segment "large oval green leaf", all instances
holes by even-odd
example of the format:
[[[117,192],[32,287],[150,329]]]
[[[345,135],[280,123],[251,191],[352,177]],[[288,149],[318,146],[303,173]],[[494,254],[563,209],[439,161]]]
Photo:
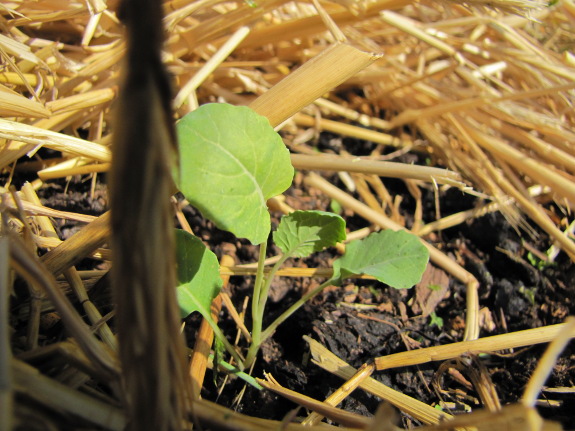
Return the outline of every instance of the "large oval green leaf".
[[[200,239],[182,230],[177,229],[176,237],[177,281],[177,297],[182,318],[197,310],[207,319],[211,319],[210,307],[213,300],[219,292],[223,284],[219,272],[219,265],[216,255],[205,246]]]
[[[365,274],[373,276],[380,281],[398,289],[409,288],[420,281],[429,259],[429,252],[417,236],[405,231],[397,231],[385,230],[370,235],[364,239],[350,242],[346,247],[345,255],[334,262],[334,276],[344,278],[352,274]]]
[[[177,125],[180,154],[180,172],[177,180],[179,188],[186,198],[221,229],[229,231],[238,237],[248,238],[255,245],[267,240],[271,228],[269,215],[266,204],[267,199],[282,193],[291,185],[294,172],[291,162],[289,152],[266,118],[257,114],[249,108],[222,104],[206,104],[182,118]]]
[[[332,246],[346,238],[345,227],[345,221],[338,215],[331,213],[320,211],[296,211],[284,216],[283,216],[277,229],[273,234],[274,243],[281,249],[284,254],[294,257],[308,257],[311,253],[320,251],[327,247]]]

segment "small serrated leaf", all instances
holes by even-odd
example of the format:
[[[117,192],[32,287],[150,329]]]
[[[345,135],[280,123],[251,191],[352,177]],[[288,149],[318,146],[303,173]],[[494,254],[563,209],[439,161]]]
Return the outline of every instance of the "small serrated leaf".
[[[311,253],[320,251],[339,242],[343,241],[346,237],[345,228],[345,221],[338,215],[331,213],[320,211],[296,211],[284,216],[283,216],[277,229],[273,234],[274,243],[281,249],[284,254],[293,257],[308,257]]]
[[[266,203],[268,199],[284,192],[291,184],[294,172],[289,153],[281,138],[274,130],[267,119],[247,107],[213,103],[204,105],[183,117],[177,124],[180,159],[180,171],[176,181],[180,190],[190,202],[200,210],[204,216],[213,221],[218,228],[229,231],[238,237],[246,238],[256,245],[267,240],[271,229],[270,218]]]
[[[418,237],[405,231],[397,231],[385,230],[370,235],[364,239],[353,241],[347,245],[345,255],[334,263],[334,274],[339,273],[340,278],[345,278],[352,274],[365,274],[373,276],[380,281],[398,289],[409,288],[416,284],[420,281],[429,259],[429,253],[427,249],[421,242]]]
[[[207,248],[200,239],[182,230],[176,230],[177,282],[177,296],[182,318],[198,310],[205,318],[210,318],[211,303],[219,292],[223,284],[219,273],[219,264],[216,255]]]

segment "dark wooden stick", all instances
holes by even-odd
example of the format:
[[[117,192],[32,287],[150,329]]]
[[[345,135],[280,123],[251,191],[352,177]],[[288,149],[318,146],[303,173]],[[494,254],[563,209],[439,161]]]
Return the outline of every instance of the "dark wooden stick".
[[[191,388],[185,370],[184,344],[180,331],[179,311],[175,291],[175,252],[173,234],[173,220],[169,198],[172,191],[172,169],[177,159],[175,135],[170,106],[171,100],[169,81],[161,60],[161,48],[163,40],[162,5],[160,0],[122,0],[120,17],[126,22],[128,43],[124,77],[115,124],[111,176],[111,244],[113,252],[112,282],[117,306],[117,320],[120,358],[122,363],[130,430],[182,430]]]

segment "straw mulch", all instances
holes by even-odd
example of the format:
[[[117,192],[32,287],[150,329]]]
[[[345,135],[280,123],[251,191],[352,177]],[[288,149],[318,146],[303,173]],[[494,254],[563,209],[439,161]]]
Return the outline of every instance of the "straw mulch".
[[[405,178],[418,204],[411,231],[423,237],[488,212],[499,211],[525,235],[537,235],[533,222],[556,244],[545,259],[553,260],[561,249],[575,262],[574,222],[575,190],[575,5],[569,0],[560,0],[553,6],[530,0],[447,2],[396,0],[294,3],[277,0],[238,2],[175,0],[164,2],[166,34],[164,60],[175,81],[174,109],[178,118],[203,103],[220,101],[249,105],[281,129],[296,169],[338,172],[360,194],[360,200],[315,174],[305,174],[304,185],[321,191],[379,228],[402,228],[403,219],[381,181],[381,176]],[[74,1],[3,1],[0,41],[3,68],[0,73],[0,167],[4,176],[2,207],[4,236],[0,245],[1,285],[0,393],[2,425],[34,418],[42,420],[35,406],[65,412],[64,416],[107,429],[122,429],[125,419],[112,394],[119,388],[100,390],[117,368],[114,358],[115,338],[99,311],[90,303],[82,279],[72,265],[85,255],[106,261],[111,256],[105,245],[108,219],[52,210],[42,205],[35,192],[52,179],[81,175],[96,184],[97,175],[109,169],[113,116],[125,46],[123,30],[116,15],[117,2],[101,0]],[[425,224],[421,215],[419,186],[442,188],[455,187],[484,198],[485,206]],[[14,348],[15,359],[11,359],[7,298],[12,289],[8,264],[30,283],[29,336]],[[431,261],[467,286],[466,342],[479,338],[477,279],[438,249],[430,246]],[[530,407],[541,382],[537,381],[525,396],[528,401],[505,413],[479,415],[460,422],[457,426],[521,422],[503,429],[555,429],[549,423],[543,424]],[[315,152],[312,144],[322,130],[379,143],[373,154],[356,163],[352,153],[328,157]],[[44,294],[51,299],[73,340],[38,348],[38,328]],[[442,416],[412,400],[372,388],[378,395],[435,429]],[[272,423],[234,416],[215,405],[206,404],[199,418],[222,427],[228,419],[243,429],[269,428]],[[80,300],[98,338],[92,336],[65,297],[46,280],[63,273],[65,288]],[[48,216],[87,223],[77,236],[61,242]],[[349,427],[371,427],[373,422],[309,403],[305,405]],[[571,323],[525,340],[530,344],[558,339],[555,354],[574,333]],[[410,151],[429,156],[430,163],[445,170],[383,163]],[[8,190],[12,178],[23,167],[36,172],[38,179],[18,190]],[[312,345],[313,354],[327,368],[338,361]],[[474,348],[465,346],[427,360],[453,358]],[[222,275],[251,273],[249,269],[233,267],[233,263],[222,267]],[[41,375],[26,362],[37,364],[43,360],[55,362]],[[42,160],[36,153],[42,146],[62,155]],[[41,266],[31,250],[50,249]],[[343,365],[330,371],[345,379],[353,377]],[[526,344],[506,340],[492,348],[503,349]],[[279,198],[269,204],[278,211],[290,211]],[[553,365],[553,354],[544,365],[543,376]],[[366,390],[367,374],[356,383]],[[391,367],[381,358],[378,369]]]

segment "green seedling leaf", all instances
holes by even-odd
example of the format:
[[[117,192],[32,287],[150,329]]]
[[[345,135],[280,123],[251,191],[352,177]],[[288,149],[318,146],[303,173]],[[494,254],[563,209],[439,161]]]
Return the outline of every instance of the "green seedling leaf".
[[[430,318],[430,326],[436,326],[440,329],[442,329],[444,324],[444,319],[438,316],[437,316],[435,312],[431,312],[429,316]]]
[[[206,104],[182,118],[177,124],[180,158],[180,171],[177,185],[186,198],[221,229],[229,231],[238,237],[248,238],[255,245],[267,240],[271,227],[266,201],[270,198],[284,192],[291,184],[294,174],[289,152],[266,118],[257,114],[251,108],[224,104]]]
[[[380,281],[398,289],[409,288],[419,282],[426,267],[429,258],[429,254],[427,249],[416,236],[405,231],[398,231],[384,230],[370,235],[364,239],[352,241],[347,245],[345,255],[333,263],[334,277],[345,278],[353,274],[365,274],[373,276]]]
[[[333,199],[330,202],[330,209],[333,213],[340,214],[343,212],[343,208],[342,206],[337,200]]]
[[[306,257],[315,252],[320,251],[327,247],[332,246],[346,238],[345,227],[345,221],[338,215],[331,213],[320,211],[296,211],[283,217],[280,222],[278,228],[273,234],[274,243],[281,249],[284,254],[293,257]]]
[[[177,296],[182,318],[196,311],[200,312],[204,318],[211,319],[210,308],[213,300],[219,292],[222,286],[222,281],[219,272],[219,264],[216,255],[207,248],[200,239],[182,230],[176,230],[177,264]]]

